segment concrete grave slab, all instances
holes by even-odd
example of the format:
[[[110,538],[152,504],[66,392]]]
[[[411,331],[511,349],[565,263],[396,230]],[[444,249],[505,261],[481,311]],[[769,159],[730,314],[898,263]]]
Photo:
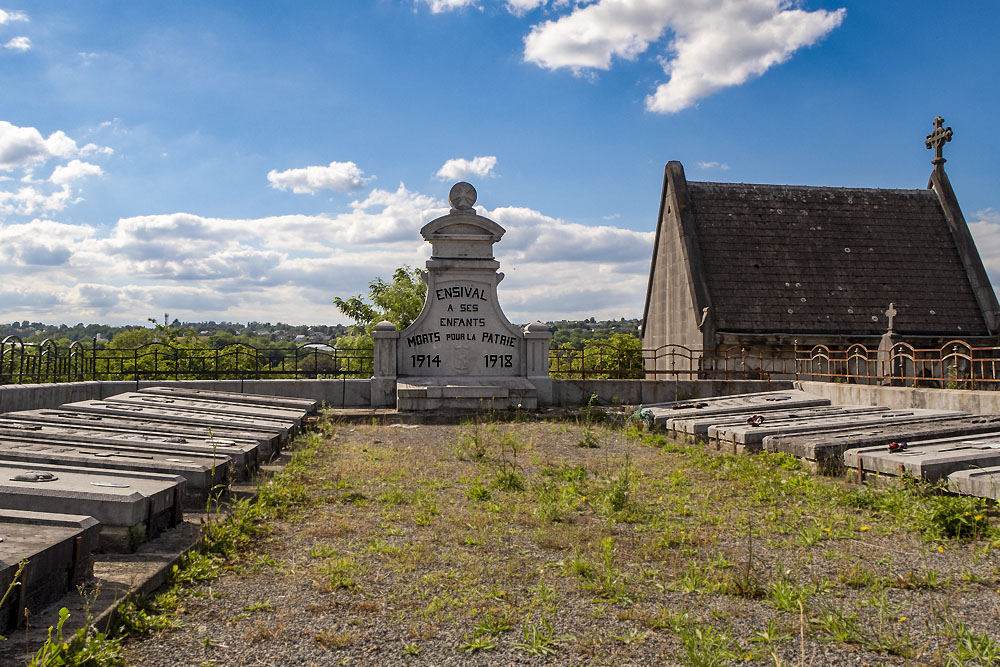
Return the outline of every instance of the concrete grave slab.
[[[870,412],[850,412],[842,415],[807,417],[786,421],[782,423],[764,423],[759,426],[744,424],[728,426],[714,426],[709,428],[708,437],[719,446],[734,445],[750,450],[760,450],[763,439],[769,436],[830,432],[842,429],[852,429],[865,426],[876,427],[885,424],[896,423],[901,424],[913,422],[921,423],[964,416],[964,413],[949,411],[915,409],[911,410],[890,410]]]
[[[951,473],[948,477],[948,487],[950,491],[956,493],[1000,500],[1000,465],[979,468],[962,470]]]
[[[397,409],[401,411],[451,409],[504,409],[508,408],[530,410],[537,408],[537,396],[535,387],[524,378],[512,377],[441,378],[435,377],[419,378],[412,377],[397,380]]]
[[[991,441],[972,443],[957,442],[942,444],[910,444],[903,450],[891,451],[884,445],[847,450],[844,454],[844,462],[847,467],[866,472],[874,472],[900,477],[904,472],[916,478],[934,483],[960,470],[975,469],[1000,465],[1000,438],[995,438]]]
[[[245,418],[258,418],[271,420],[292,425],[293,433],[299,429],[306,414],[304,410],[225,402],[194,398],[153,395],[136,392],[126,392],[104,398],[104,402],[109,402],[145,406],[160,407],[211,414],[229,415]]]
[[[825,462],[834,461],[842,462],[842,454],[849,449],[869,446],[886,445],[893,441],[903,440],[909,442],[925,439],[972,435],[1000,431],[1000,415],[974,415],[961,417],[935,420],[928,422],[912,422],[876,425],[858,428],[847,428],[821,433],[768,436],[763,439],[762,446],[768,451],[788,453],[808,460]]]
[[[0,419],[12,419],[57,425],[81,426],[89,429],[110,430],[121,432],[149,434],[160,436],[167,435],[183,437],[190,442],[206,441],[210,444],[230,440],[240,443],[257,443],[262,447],[259,456],[261,461],[267,460],[272,452],[279,451],[282,436],[278,433],[176,423],[162,420],[158,421],[130,416],[92,413],[59,409],[41,409],[4,413],[0,414]]]
[[[23,463],[27,465],[47,464],[126,471],[150,472],[183,477],[187,482],[185,486],[188,501],[204,501],[216,485],[228,483],[231,459],[224,455],[209,457],[154,451],[132,450],[106,445],[84,445],[76,446],[64,443],[39,440],[29,441],[0,437],[0,460]]]
[[[90,555],[98,546],[100,526],[95,517],[14,510],[0,510],[0,591],[7,591],[23,559],[28,561],[19,579],[20,584],[0,607],[0,634],[24,624],[25,608],[33,616],[92,574],[92,560]]]
[[[311,399],[262,394],[231,392],[190,388],[173,385],[141,388],[139,393],[173,397],[185,397],[227,402],[269,406],[301,410],[307,413],[315,412],[319,406],[319,401]]]
[[[88,400],[65,404],[62,408],[74,411],[86,412],[103,415],[112,415],[137,418],[160,422],[165,422],[250,431],[255,431],[278,434],[284,439],[289,439],[293,426],[285,422],[261,418],[238,417],[230,415],[212,414],[175,408],[133,405],[97,400]]]
[[[662,424],[671,419],[710,415],[719,415],[749,412],[757,413],[770,411],[817,406],[829,406],[831,402],[827,399],[796,390],[783,390],[785,391],[764,392],[671,402],[643,407],[651,410],[657,423]]]
[[[697,416],[682,418],[669,419],[664,422],[664,427],[676,435],[681,433],[692,436],[707,436],[710,427],[717,426],[732,426],[745,425],[750,417],[759,414],[764,417],[764,424],[776,424],[809,417],[814,418],[825,416],[838,416],[848,414],[858,414],[885,411],[889,408],[879,407],[865,407],[857,408],[837,406],[820,406],[788,411],[779,410],[775,411],[766,411],[762,414],[752,411],[718,415]]]
[[[138,543],[181,521],[185,481],[183,477],[150,473],[53,465],[27,464],[0,460],[0,509],[40,511],[56,513],[74,513],[92,516],[101,522],[101,547],[119,551],[128,550]],[[49,479],[49,481],[30,481],[31,478]]]
[[[10,418],[6,415],[0,415],[0,437],[10,439],[55,441],[74,444],[103,445],[139,451],[158,451],[169,454],[180,455],[189,454],[202,457],[223,456],[229,457],[233,463],[234,470],[240,478],[257,469],[261,465],[259,442],[230,440],[222,438],[206,439],[172,435],[168,433],[147,433],[80,426],[58,422],[54,424],[43,421],[25,421]]]

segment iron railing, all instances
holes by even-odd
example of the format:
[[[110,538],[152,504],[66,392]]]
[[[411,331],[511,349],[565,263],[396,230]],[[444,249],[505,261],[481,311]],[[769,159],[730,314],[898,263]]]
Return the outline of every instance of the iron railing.
[[[977,347],[958,339],[937,348],[918,348],[901,341],[885,351],[856,344],[838,348],[822,345],[766,354],[759,348],[738,347],[718,348],[708,354],[697,348],[670,344],[654,348],[591,344],[582,349],[552,348],[549,355],[550,372],[553,378],[594,379],[722,380],[749,379],[761,380],[782,379],[815,380],[847,383],[963,389],[1000,390],[1000,346]],[[373,351],[369,348],[345,349],[327,345],[263,348],[237,344],[218,349],[154,342],[135,348],[123,349],[100,347],[97,340],[61,346],[49,339],[39,343],[25,343],[15,335],[0,340],[0,384],[16,384],[97,380],[125,380],[144,381],[196,379],[369,378],[373,375]]]
[[[953,340],[940,347],[930,348],[917,348],[905,342],[898,342],[888,349],[872,349],[858,343],[839,350],[822,345],[796,350],[795,379],[829,381],[853,384],[877,384],[895,386],[960,389],[1000,390],[1000,346],[974,346],[965,341]]]
[[[0,384],[14,384],[95,380],[126,380],[143,381],[197,379],[368,378],[372,376],[373,354],[371,349],[343,349],[328,345],[308,345],[291,348],[259,348],[243,344],[231,345],[220,349],[193,347],[154,342],[135,348],[123,349],[100,347],[95,339],[89,346],[76,341],[68,346],[60,346],[50,339],[37,344],[23,342],[16,336],[8,336],[0,342]]]

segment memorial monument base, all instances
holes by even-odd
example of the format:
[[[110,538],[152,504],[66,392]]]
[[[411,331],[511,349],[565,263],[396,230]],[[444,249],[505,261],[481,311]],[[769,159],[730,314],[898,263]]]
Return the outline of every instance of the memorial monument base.
[[[504,410],[509,409],[536,410],[538,401],[536,387],[524,377],[498,377],[479,376],[475,377],[408,377],[397,381],[397,411],[445,410]]]

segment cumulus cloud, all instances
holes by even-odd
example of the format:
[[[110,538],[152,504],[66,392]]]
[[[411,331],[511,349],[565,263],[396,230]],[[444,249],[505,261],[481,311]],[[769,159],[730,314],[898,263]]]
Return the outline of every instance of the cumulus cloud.
[[[25,12],[0,9],[0,25],[4,25],[11,22],[22,21],[27,22],[29,19]]]
[[[0,170],[9,171],[13,169],[33,166],[53,158],[70,158],[82,153],[76,142],[60,130],[52,133],[46,139],[35,127],[20,127],[5,121],[0,121]],[[87,152],[98,152],[111,149],[102,149],[93,144],[89,144],[83,148]]]
[[[77,159],[74,159],[65,165],[57,165],[49,179],[50,182],[57,185],[68,185],[78,180],[87,176],[99,176],[103,174],[103,170],[97,165],[81,161]]]
[[[6,49],[23,53],[31,49],[32,45],[31,40],[25,36],[16,36],[2,45]]]
[[[212,218],[184,212],[121,218],[110,230],[37,219],[27,223],[0,225],[0,287],[0,319],[52,319],[77,322],[90,316],[137,322],[165,310],[184,319],[259,319],[263,321],[344,321],[332,304],[332,297],[367,292],[367,283],[376,276],[387,277],[399,265],[423,266],[431,247],[419,237],[420,227],[449,210],[442,199],[412,190],[401,183],[394,190],[375,189],[347,205],[343,213],[323,215],[292,215],[242,219]],[[513,322],[580,316],[614,317],[637,315],[642,305],[653,234],[607,225],[590,227],[517,205],[478,210],[508,229],[495,251],[507,276],[500,287],[501,305]],[[27,293],[11,291],[31,274],[31,289],[53,295],[45,308],[26,307]]]
[[[726,163],[721,163],[717,161],[708,161],[706,162],[698,162],[697,167],[701,169],[717,169],[725,171],[730,169],[730,166]]]
[[[311,166],[282,171],[272,170],[267,174],[267,178],[273,188],[298,194],[315,194],[318,190],[327,189],[339,192],[353,192],[363,188],[370,178],[363,175],[363,171],[353,162],[332,162],[327,166]]]
[[[813,44],[842,23],[845,9],[806,11],[798,8],[787,0],[599,0],[591,4],[578,5],[567,15],[535,25],[524,41],[524,60],[552,70],[567,68],[578,74],[586,70],[608,70],[615,58],[633,60],[663,38],[668,30],[673,36],[663,49],[660,61],[670,80],[660,84],[646,99],[647,110],[661,113],[673,113],[694,105],[699,100],[729,86],[738,85],[789,59],[796,50]]]
[[[491,175],[497,161],[496,156],[478,156],[470,160],[462,158],[448,159],[436,173],[436,178],[443,181],[454,180],[462,180],[471,176],[485,177]]]

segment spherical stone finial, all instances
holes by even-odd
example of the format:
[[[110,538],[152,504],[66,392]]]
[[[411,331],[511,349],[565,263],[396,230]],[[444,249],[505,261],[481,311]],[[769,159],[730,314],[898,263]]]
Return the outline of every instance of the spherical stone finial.
[[[460,211],[467,211],[472,209],[477,200],[477,193],[474,187],[468,182],[457,182],[451,189],[449,195],[449,199],[452,209]]]
[[[396,331],[397,329],[396,325],[389,321],[383,320],[375,325],[374,330],[377,331]]]

